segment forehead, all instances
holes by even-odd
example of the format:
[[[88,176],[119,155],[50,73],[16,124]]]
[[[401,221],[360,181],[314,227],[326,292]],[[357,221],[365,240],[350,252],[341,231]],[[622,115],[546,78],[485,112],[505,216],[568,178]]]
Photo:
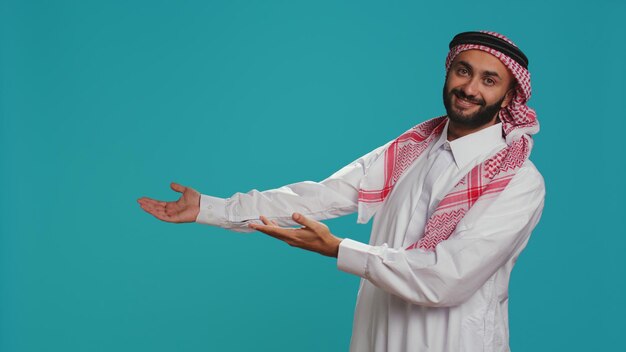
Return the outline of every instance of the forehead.
[[[510,79],[512,78],[508,69],[497,57],[487,52],[480,50],[473,49],[471,50],[466,50],[458,54],[453,61],[452,66],[462,61],[469,64],[473,70],[480,72],[487,71],[497,72],[504,79]]]

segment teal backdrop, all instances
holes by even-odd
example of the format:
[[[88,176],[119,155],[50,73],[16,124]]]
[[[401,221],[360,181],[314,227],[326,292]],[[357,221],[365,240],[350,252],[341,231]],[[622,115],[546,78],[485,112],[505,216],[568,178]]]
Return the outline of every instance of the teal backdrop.
[[[336,260],[293,248],[262,234],[240,234],[204,225],[163,223],[143,212],[135,201],[143,195],[172,201],[178,197],[168,186],[172,180],[215,196],[227,197],[238,191],[261,190],[308,179],[317,181],[425,119],[444,114],[441,96],[447,45],[455,33],[486,28],[507,34],[529,55],[533,89],[530,105],[536,109],[541,123],[532,157],[547,182],[547,199],[543,217],[514,269],[510,286],[510,343],[513,351],[610,351],[623,346],[623,319],[626,314],[625,163],[626,91],[624,1],[480,1],[409,2],[405,1],[65,1],[0,0],[0,352],[37,351],[347,351],[359,278],[336,270]],[[355,215],[326,222],[337,236],[368,241],[370,225],[357,225]]]

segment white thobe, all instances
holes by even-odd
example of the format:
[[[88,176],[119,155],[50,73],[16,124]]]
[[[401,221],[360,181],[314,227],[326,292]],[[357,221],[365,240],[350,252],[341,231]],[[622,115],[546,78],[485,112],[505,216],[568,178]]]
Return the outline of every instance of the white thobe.
[[[476,202],[459,223],[450,238],[438,244],[434,251],[403,250],[423,236],[425,224],[439,202],[470,169],[506,146],[500,123],[450,142],[447,141],[447,125],[442,133],[402,175],[375,216],[369,245],[346,238],[341,242],[337,262],[339,269],[362,277],[357,299],[350,350],[359,352],[378,351],[490,351],[509,351],[508,314],[508,287],[511,270],[541,215],[545,193],[543,178],[529,159],[520,169],[505,190],[496,196]],[[259,223],[259,215],[264,215],[282,225],[298,225],[290,218],[293,211],[318,220],[331,218],[356,212],[359,184],[373,162],[391,141],[346,166],[321,182],[305,181],[262,192],[237,193],[227,199],[201,195],[201,211],[195,221],[247,233],[249,221]]]

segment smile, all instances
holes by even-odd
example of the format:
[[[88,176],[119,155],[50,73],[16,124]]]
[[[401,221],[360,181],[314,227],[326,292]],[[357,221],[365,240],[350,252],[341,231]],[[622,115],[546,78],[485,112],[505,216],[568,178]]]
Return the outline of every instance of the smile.
[[[479,105],[470,101],[459,97],[455,95],[454,94],[455,100],[455,104],[460,107],[463,108],[470,108],[474,106]]]

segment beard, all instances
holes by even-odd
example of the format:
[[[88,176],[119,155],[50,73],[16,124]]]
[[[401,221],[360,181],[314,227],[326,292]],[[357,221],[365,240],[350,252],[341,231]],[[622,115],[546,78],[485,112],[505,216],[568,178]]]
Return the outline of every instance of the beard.
[[[466,95],[463,91],[456,88],[451,90],[448,94],[446,85],[444,85],[443,94],[444,105],[449,119],[458,124],[470,128],[477,128],[485,125],[491,122],[501,109],[501,105],[507,95],[504,96],[498,101],[488,106],[483,99],[479,99]],[[479,106],[479,109],[475,112],[471,114],[465,114],[454,107],[451,101],[453,94],[459,99],[463,99],[471,102]]]

